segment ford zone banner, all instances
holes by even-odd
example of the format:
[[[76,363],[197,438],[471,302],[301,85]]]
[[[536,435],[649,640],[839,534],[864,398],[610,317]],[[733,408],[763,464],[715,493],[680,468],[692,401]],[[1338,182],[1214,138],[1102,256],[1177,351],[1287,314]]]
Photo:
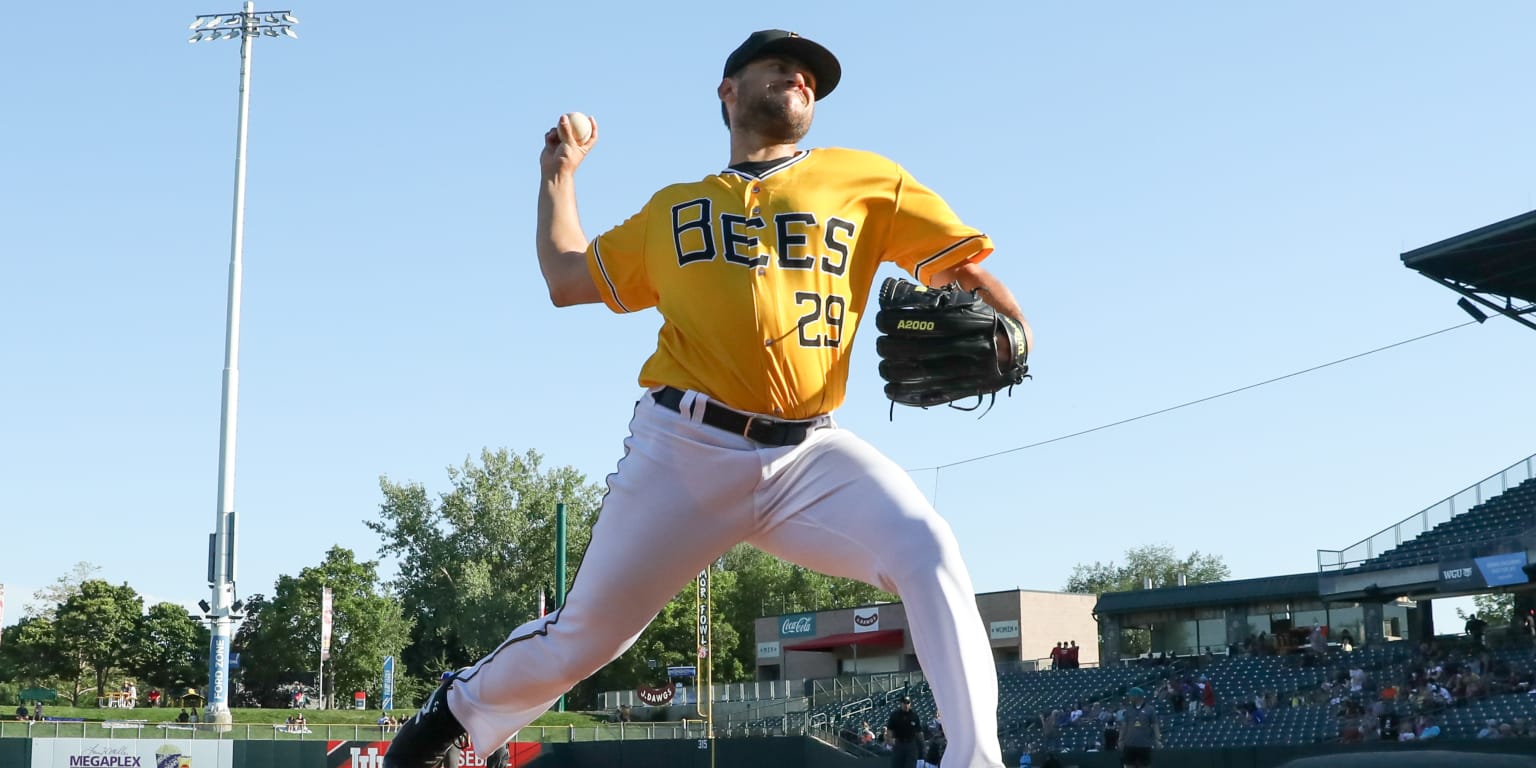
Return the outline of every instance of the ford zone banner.
[[[192,741],[157,739],[111,739],[48,738],[32,740],[31,768],[233,768],[233,741],[223,740]]]
[[[382,768],[384,755],[390,742],[386,741],[327,741],[326,768]],[[537,742],[514,742],[507,744],[510,756],[509,768],[516,768],[531,762],[541,754],[542,746]],[[461,752],[458,764],[464,768],[477,768],[486,765],[486,756],[477,752],[472,744]]]
[[[1522,568],[1527,564],[1526,552],[1516,552],[1460,560],[1442,561],[1439,566],[1440,583],[1445,587],[1458,589],[1507,586],[1528,583],[1528,579]]]

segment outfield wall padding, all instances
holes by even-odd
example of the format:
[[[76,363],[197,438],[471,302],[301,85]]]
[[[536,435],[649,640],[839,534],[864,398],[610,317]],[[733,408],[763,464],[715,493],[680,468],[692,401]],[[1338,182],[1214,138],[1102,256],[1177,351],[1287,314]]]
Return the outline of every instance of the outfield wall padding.
[[[5,738],[0,740],[0,768],[30,768],[30,748],[31,740],[23,738]]]

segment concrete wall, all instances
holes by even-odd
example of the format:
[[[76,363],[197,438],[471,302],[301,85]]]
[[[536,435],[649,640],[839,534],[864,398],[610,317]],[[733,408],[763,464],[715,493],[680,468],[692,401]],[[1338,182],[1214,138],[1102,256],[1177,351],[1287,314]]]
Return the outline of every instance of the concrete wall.
[[[1049,655],[1050,649],[1060,642],[1077,642],[1079,649],[1079,663],[1084,666],[1097,665],[1099,661],[1099,627],[1093,616],[1093,608],[1097,600],[1096,595],[1049,592],[1020,592],[1021,636],[1022,650],[1026,658],[1041,658]]]

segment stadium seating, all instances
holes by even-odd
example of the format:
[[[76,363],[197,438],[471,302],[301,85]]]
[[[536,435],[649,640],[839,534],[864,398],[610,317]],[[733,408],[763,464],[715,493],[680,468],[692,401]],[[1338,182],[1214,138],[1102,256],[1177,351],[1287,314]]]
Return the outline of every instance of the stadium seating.
[[[1442,551],[1473,546],[1485,542],[1516,536],[1536,526],[1536,478],[1531,478],[1398,546],[1360,564],[1353,570],[1366,571],[1434,564],[1440,559]]]

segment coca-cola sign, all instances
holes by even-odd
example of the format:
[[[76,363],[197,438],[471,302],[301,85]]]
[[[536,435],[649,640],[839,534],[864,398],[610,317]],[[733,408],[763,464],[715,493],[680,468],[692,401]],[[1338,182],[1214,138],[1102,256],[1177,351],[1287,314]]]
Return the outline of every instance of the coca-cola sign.
[[[816,635],[816,618],[814,614],[807,613],[785,615],[781,619],[779,637],[798,637]]]
[[[853,616],[854,633],[860,633],[878,631],[880,627],[880,616],[878,607],[855,609]]]

